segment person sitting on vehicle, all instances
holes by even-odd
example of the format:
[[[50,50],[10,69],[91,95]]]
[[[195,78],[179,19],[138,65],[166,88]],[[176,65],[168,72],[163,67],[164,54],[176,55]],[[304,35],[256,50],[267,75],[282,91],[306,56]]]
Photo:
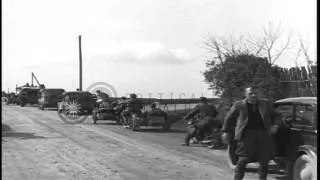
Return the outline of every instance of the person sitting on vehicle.
[[[158,114],[167,114],[160,108],[158,107],[160,106],[156,106],[160,103],[157,102],[155,102],[151,104],[151,112],[149,113]]]
[[[97,106],[99,106],[103,100],[104,99],[108,99],[109,97],[109,95],[105,93],[100,91],[101,90],[97,90],[96,93],[97,102],[96,100],[97,104]]]
[[[167,119],[167,113],[165,112],[158,106],[159,102],[155,102],[151,104],[151,111],[147,113],[150,115],[155,115],[164,116],[166,121]]]
[[[102,99],[109,98],[110,96],[106,93],[102,92],[99,90],[96,91],[97,95],[97,100]]]
[[[136,113],[141,114],[142,112],[143,104],[141,100],[137,99],[137,95],[133,93],[131,95],[130,93],[130,98],[127,100],[123,102],[125,108],[121,113],[121,115],[124,121],[124,127],[127,128],[129,127],[128,118],[132,113]]]
[[[192,126],[188,126],[187,134],[185,138],[185,142],[181,145],[189,146],[189,141],[194,137],[198,138],[199,139],[203,139],[206,132],[211,132],[212,128],[213,122],[218,121],[214,118],[216,117],[218,113],[213,105],[209,105],[207,102],[207,98],[203,97],[200,97],[200,101],[201,103],[199,104],[190,112],[183,118],[186,121],[197,116],[198,117],[196,122]]]

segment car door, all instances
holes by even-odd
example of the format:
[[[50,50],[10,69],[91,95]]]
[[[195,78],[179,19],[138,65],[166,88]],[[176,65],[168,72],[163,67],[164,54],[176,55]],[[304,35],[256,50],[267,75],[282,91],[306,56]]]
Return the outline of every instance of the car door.
[[[288,102],[286,103],[280,103],[275,105],[275,110],[281,114],[282,116],[282,123],[279,128],[275,136],[274,135],[276,147],[276,156],[284,157],[287,153],[287,149],[290,143],[291,131],[290,126],[291,125],[287,122],[294,118],[294,107],[293,103]]]
[[[291,136],[290,139],[291,145],[290,149],[295,149],[300,146],[303,145],[311,145],[315,147],[317,147],[317,138],[316,131],[317,129],[315,119],[317,111],[316,106],[311,104],[295,103],[294,106],[294,112],[292,121],[290,123]]]

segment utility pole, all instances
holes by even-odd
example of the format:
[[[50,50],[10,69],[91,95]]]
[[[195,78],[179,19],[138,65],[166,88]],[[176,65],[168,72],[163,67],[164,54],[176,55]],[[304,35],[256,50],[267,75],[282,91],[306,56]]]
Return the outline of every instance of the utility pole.
[[[82,91],[82,58],[81,43],[81,35],[79,35],[79,90]]]

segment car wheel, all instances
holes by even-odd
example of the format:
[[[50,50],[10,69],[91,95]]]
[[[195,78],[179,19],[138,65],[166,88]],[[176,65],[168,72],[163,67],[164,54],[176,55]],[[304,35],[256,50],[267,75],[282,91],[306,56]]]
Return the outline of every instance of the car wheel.
[[[296,159],[293,167],[293,180],[316,180],[317,178],[317,160],[308,155],[304,154],[303,154]]]
[[[232,169],[235,169],[237,162],[238,158],[235,152],[236,152],[237,145],[235,141],[231,141],[228,145],[227,149],[226,153],[227,151],[227,162],[228,166]]]

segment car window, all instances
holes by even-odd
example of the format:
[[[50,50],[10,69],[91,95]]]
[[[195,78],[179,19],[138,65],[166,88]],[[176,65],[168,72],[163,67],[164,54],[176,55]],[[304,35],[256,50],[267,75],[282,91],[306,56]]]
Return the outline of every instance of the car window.
[[[274,109],[278,112],[281,113],[282,117],[286,117],[291,116],[292,118],[293,114],[293,105],[291,104],[281,104],[283,105],[279,105]]]
[[[295,121],[291,124],[294,126],[313,126],[314,124],[314,114],[316,110],[315,106],[309,105],[298,104],[297,106],[296,104]]]

